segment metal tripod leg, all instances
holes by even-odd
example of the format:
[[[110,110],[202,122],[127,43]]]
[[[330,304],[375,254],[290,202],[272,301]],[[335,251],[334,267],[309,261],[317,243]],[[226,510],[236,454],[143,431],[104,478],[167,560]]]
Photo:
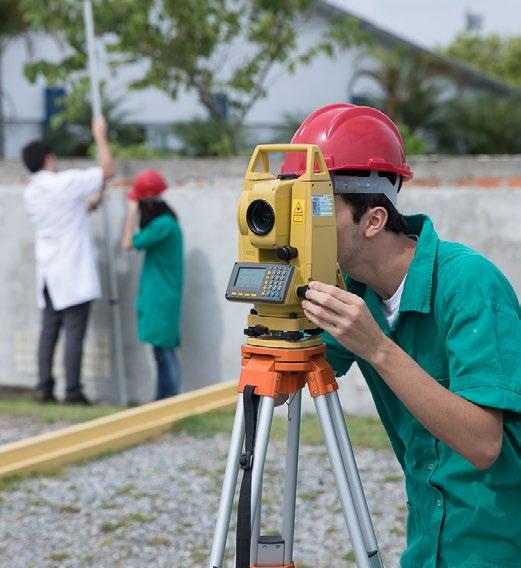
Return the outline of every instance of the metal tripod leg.
[[[258,502],[257,513],[252,534],[251,562],[253,566],[262,565],[279,566],[292,564],[294,534],[298,457],[300,430],[300,419],[302,390],[298,390],[293,396],[288,406],[288,429],[286,449],[284,492],[283,514],[281,535],[260,536],[260,502]]]
[[[255,441],[252,477],[251,498],[251,510],[252,526],[251,551],[250,555],[252,564],[256,564],[257,560],[258,548],[257,544],[259,539],[260,531],[262,482],[273,415],[275,402],[273,398],[262,396],[259,408],[259,416]]]
[[[261,473],[260,489],[256,507],[252,506],[252,525],[250,549],[250,559],[252,564],[256,564],[257,560],[258,548],[257,544],[260,536],[261,518],[261,512],[262,490],[264,467],[263,467]],[[259,412],[258,410],[259,420],[262,413],[262,409],[265,403],[265,397],[261,397],[259,404]],[[257,511],[254,516],[253,511]]]
[[[377,541],[370,515],[352,448],[337,390],[334,392],[324,396],[327,400],[335,431],[336,436],[342,457],[348,482],[355,505],[364,538],[365,544],[370,560],[370,566],[373,568],[382,568],[383,564],[378,547]]]
[[[323,395],[314,398],[315,405],[337,487],[338,494],[340,499],[344,516],[350,537],[354,553],[358,568],[372,568],[368,552],[366,549],[364,537],[347,477],[341,453],[328,403],[327,397]]]
[[[274,399],[270,397],[262,397],[257,428],[254,450],[254,456],[252,476],[251,507],[251,515],[254,522],[260,504],[260,500],[262,485],[262,480],[266,457],[275,403]]]
[[[230,521],[236,484],[237,483],[240,460],[245,434],[243,400],[243,395],[239,394],[234,422],[232,432],[229,452],[225,472],[215,531],[210,560],[210,568],[222,568],[227,537]]]
[[[301,406],[302,390],[298,390],[293,397],[288,408],[288,429],[286,449],[285,475],[283,517],[282,530],[282,537],[284,541],[284,563],[289,564],[293,559],[293,551],[296,497],[300,432]]]

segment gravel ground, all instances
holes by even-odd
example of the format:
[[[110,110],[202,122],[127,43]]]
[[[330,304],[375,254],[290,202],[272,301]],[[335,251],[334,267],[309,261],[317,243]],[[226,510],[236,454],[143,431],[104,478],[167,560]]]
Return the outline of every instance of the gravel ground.
[[[50,431],[60,429],[70,424],[64,422],[42,423],[31,418],[25,417],[16,417],[0,416],[0,444],[5,444],[14,441],[41,434]]]
[[[168,434],[155,441],[81,466],[70,467],[50,476],[33,478],[12,484],[0,484],[0,563],[3,568],[38,568],[55,567],[138,568],[151,567],[190,568],[207,567],[229,439],[221,434],[204,440],[183,434]],[[354,566],[343,519],[324,447],[320,446],[301,447],[297,507],[295,560],[299,568],[325,568]],[[404,547],[405,499],[402,474],[392,452],[384,450],[357,449],[356,455],[382,554],[388,568],[399,566],[399,554]],[[263,511],[263,530],[278,531],[280,522],[283,445],[275,442],[270,448],[266,470]],[[225,567],[231,566],[234,536],[231,531],[228,543]],[[14,421],[19,435],[24,430]]]

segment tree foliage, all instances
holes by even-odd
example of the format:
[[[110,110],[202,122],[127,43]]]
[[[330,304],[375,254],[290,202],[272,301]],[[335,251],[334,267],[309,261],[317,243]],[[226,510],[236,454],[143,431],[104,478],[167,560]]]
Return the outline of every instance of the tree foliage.
[[[25,32],[28,24],[21,9],[20,2],[19,0],[0,0],[0,44],[6,38]]]
[[[44,139],[49,142],[55,154],[63,156],[85,155],[89,153],[92,143],[91,125],[92,119],[92,109],[86,97],[89,87],[87,79],[81,79],[69,96],[65,96],[57,101],[59,110],[44,128]],[[123,108],[123,98],[110,98],[103,96],[101,101],[103,114],[110,125],[109,140],[112,146],[117,149],[118,155],[125,153],[125,148],[131,149],[135,148],[142,154],[142,149],[137,147],[143,144],[145,137],[144,127],[130,123],[131,113]]]
[[[236,133],[255,102],[266,95],[269,73],[278,64],[291,73],[298,65],[308,63],[321,52],[331,56],[335,50],[363,40],[354,21],[336,21],[323,41],[304,50],[297,49],[297,36],[300,28],[310,16],[314,0],[187,0],[182,2],[171,0],[93,0],[96,34],[104,37],[107,52],[114,67],[140,61],[146,61],[145,72],[130,85],[136,90],[154,86],[174,98],[183,90],[193,91],[207,110],[212,121],[220,125],[228,137],[233,150],[237,149]],[[82,3],[75,0],[20,0],[34,29],[62,32],[71,50],[58,65],[42,60],[27,67],[26,74],[32,80],[42,73],[50,82],[66,82],[72,74],[81,72],[86,67],[82,10]]]
[[[436,137],[440,152],[451,154],[516,154],[521,153],[521,96],[498,97],[486,92],[470,92],[448,102],[442,107],[439,118],[432,127],[432,131]]]
[[[521,36],[504,37],[494,34],[482,37],[478,35],[460,34],[452,43],[442,50],[448,56],[462,61],[482,72],[514,86],[521,86]]]
[[[448,85],[453,89],[461,82],[458,72],[439,59],[427,54],[413,54],[406,46],[400,46],[390,49],[385,49],[380,46],[374,46],[367,54],[371,60],[355,72],[352,85],[362,78],[369,78],[378,88],[379,94],[371,98],[371,103],[382,110],[396,122],[406,125],[413,133],[419,129],[428,127],[438,110],[441,97]]]

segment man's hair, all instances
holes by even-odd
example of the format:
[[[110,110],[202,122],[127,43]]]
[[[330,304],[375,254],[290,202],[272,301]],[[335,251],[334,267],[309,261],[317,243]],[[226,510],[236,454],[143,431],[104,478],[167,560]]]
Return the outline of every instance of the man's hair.
[[[52,148],[46,143],[38,139],[27,144],[22,150],[22,159],[26,167],[33,173],[37,172],[43,168],[46,157],[52,154]]]
[[[385,230],[396,233],[406,233],[406,225],[404,217],[398,211],[386,196],[382,194],[354,194],[341,194],[343,201],[352,208],[353,214],[353,219],[356,224],[360,223],[361,218],[368,209],[378,207],[382,207],[388,212],[388,219],[385,226]]]
[[[362,216],[371,208],[382,207],[388,212],[388,219],[384,229],[398,234],[406,232],[406,225],[404,217],[398,211],[388,198],[384,194],[378,193],[369,194],[355,193],[340,193],[344,202],[351,207],[355,224],[359,223]],[[403,182],[402,178],[398,179],[397,173],[383,172],[378,172],[380,177],[385,177],[394,186],[398,181],[397,190],[398,194]],[[336,173],[341,174],[362,177],[369,177],[370,171],[365,170],[348,170]]]

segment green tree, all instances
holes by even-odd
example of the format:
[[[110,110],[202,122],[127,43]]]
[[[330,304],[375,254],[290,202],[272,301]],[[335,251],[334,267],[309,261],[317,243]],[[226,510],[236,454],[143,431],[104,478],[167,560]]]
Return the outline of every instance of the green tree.
[[[298,32],[312,14],[313,0],[188,0],[183,2],[147,0],[94,0],[93,5],[98,36],[104,36],[106,48],[114,67],[143,60],[147,63],[145,73],[131,84],[132,88],[156,87],[175,99],[181,89],[195,92],[214,123],[218,124],[228,138],[231,150],[235,152],[238,146],[237,134],[254,102],[266,95],[270,73],[278,64],[291,73],[298,65],[308,63],[321,52],[332,56],[334,51],[362,41],[363,37],[354,20],[335,21],[325,38],[310,48],[299,51],[297,47]],[[41,73],[51,82],[64,82],[85,68],[84,38],[81,1],[73,0],[21,0],[31,23],[36,29],[61,32],[73,51],[58,64],[40,61],[27,67],[27,76],[33,80]]]
[[[445,55],[462,61],[482,72],[514,86],[521,87],[521,36],[504,37],[494,34],[482,37],[477,35],[465,34],[459,34],[451,44],[441,50]]]
[[[2,83],[2,54],[8,41],[14,37],[27,31],[28,25],[21,10],[19,0],[0,0],[0,157],[4,156],[4,128],[3,105],[3,99],[4,95]]]
[[[431,128],[438,141],[439,151],[443,153],[476,154],[516,154],[521,152],[521,96],[499,97],[483,92],[470,92],[445,104],[438,120]]]
[[[418,155],[427,154],[429,150],[428,144],[419,136],[412,133],[410,128],[406,124],[397,123],[397,126],[402,137],[406,156]]]
[[[405,46],[400,46],[390,49],[385,49],[379,46],[374,46],[367,52],[370,62],[359,68],[354,74],[351,87],[352,89],[361,78],[368,78],[376,84],[381,94],[369,99],[371,103],[391,117],[393,121],[406,125],[413,134],[419,129],[427,129],[438,111],[443,92],[449,82],[453,87],[458,85],[460,78],[456,71],[442,61],[428,54],[414,54]]]
[[[50,144],[55,154],[63,156],[84,156],[90,152],[92,144],[91,124],[92,120],[92,109],[86,97],[89,87],[87,79],[80,79],[72,93],[58,101],[60,112],[54,116],[44,130],[44,137]],[[114,98],[102,97],[102,110],[103,114],[110,125],[109,139],[115,155],[127,154],[131,155],[133,149],[142,152],[142,145],[145,139],[144,127],[130,123],[131,112],[123,109],[124,97]]]

